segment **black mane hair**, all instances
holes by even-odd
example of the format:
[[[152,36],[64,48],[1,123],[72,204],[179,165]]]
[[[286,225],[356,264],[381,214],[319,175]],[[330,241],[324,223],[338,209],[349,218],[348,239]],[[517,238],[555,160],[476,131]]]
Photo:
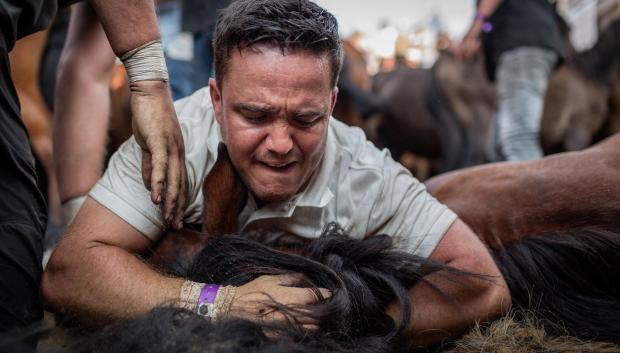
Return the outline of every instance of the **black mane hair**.
[[[457,276],[465,273],[395,249],[390,236],[380,235],[358,240],[342,235],[338,227],[332,226],[320,238],[306,246],[300,255],[275,250],[269,246],[251,241],[242,236],[232,235],[217,237],[210,242],[196,258],[194,263],[184,277],[201,282],[240,286],[262,275],[293,273],[303,274],[304,278],[297,286],[313,288],[325,288],[331,291],[331,298],[306,308],[277,308],[284,311],[291,310],[291,318],[305,309],[320,323],[318,335],[326,335],[344,344],[373,347],[388,343],[395,337],[399,336],[410,321],[411,304],[407,290],[428,274],[443,270]],[[397,326],[385,313],[386,306],[396,300],[400,305],[403,316]],[[374,352],[370,349],[358,348],[357,352]]]
[[[588,339],[620,342],[620,226],[590,226],[549,232],[527,238],[495,254],[495,260],[507,283],[511,293],[513,306],[521,311],[533,313],[543,323],[548,332],[559,335],[568,334],[584,339]]]
[[[356,240],[344,235],[336,225],[331,224],[321,238],[306,245],[300,255],[280,251],[237,234],[214,237],[196,257],[192,265],[175,275],[196,281],[226,285],[242,285],[262,275],[295,273],[303,274],[303,278],[296,286],[313,288],[320,299],[318,304],[305,307],[284,306],[273,303],[273,308],[284,313],[289,319],[285,325],[261,324],[235,319],[212,323],[188,311],[172,307],[157,308],[141,318],[114,324],[75,346],[77,352],[205,352],[212,353],[247,352],[273,352],[312,353],[317,352],[354,353],[389,353],[405,350],[405,347],[394,347],[393,343],[410,321],[411,305],[407,289],[427,275],[442,270],[456,281],[470,274],[394,249],[390,236],[378,235],[362,240]],[[306,332],[295,318],[302,313],[318,319],[319,327],[316,332]],[[386,306],[396,300],[400,305],[403,316],[397,325],[385,314]],[[331,291],[330,299],[323,299],[316,288],[325,288]]]
[[[273,307],[289,317],[288,323],[281,325],[257,323],[234,319],[212,323],[188,311],[172,307],[157,308],[141,318],[115,324],[74,346],[74,352],[124,352],[285,353],[315,353],[322,352],[345,353],[389,353],[409,351],[409,346],[395,344],[410,320],[411,304],[407,289],[429,274],[438,272],[456,281],[463,276],[476,276],[492,280],[485,276],[467,273],[394,249],[390,236],[380,235],[358,240],[342,235],[338,227],[331,225],[321,238],[304,246],[300,255],[279,251],[239,235],[220,236],[213,238],[188,268],[177,274],[196,281],[238,286],[266,274],[302,273],[305,277],[297,286],[330,289],[332,296],[308,307],[285,307],[274,303]],[[579,338],[620,342],[620,226],[586,227],[551,232],[529,237],[495,253],[494,258],[510,289],[513,305],[517,313],[526,312],[542,322],[549,333],[560,335],[570,334]],[[301,312],[318,319],[319,327],[316,332],[305,332],[295,319]],[[398,302],[404,315],[396,325],[385,313],[386,306],[393,301]]]

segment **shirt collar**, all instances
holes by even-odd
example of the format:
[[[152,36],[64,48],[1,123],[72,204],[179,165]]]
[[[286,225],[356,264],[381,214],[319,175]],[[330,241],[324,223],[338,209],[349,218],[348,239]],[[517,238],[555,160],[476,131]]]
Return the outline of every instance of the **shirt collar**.
[[[274,202],[267,204],[260,209],[257,209],[257,204],[250,192],[246,205],[239,218],[242,228],[254,221],[261,219],[281,217],[291,217],[297,207],[323,208],[333,199],[334,195],[329,185],[336,165],[336,143],[333,136],[331,123],[328,128],[328,133],[324,155],[317,169],[311,178],[305,189],[287,200],[279,202]]]

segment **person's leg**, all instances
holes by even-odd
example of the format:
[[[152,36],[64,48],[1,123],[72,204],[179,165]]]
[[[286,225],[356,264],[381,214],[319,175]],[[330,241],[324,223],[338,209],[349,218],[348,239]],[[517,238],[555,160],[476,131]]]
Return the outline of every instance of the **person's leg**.
[[[41,262],[43,236],[47,219],[45,201],[37,187],[34,160],[25,127],[19,116],[19,106],[17,94],[11,80],[8,56],[2,38],[0,38],[0,159],[2,163],[0,170],[0,333],[27,327],[42,318],[43,311],[39,296],[39,286],[42,269]]]
[[[543,154],[539,139],[540,123],[543,111],[544,99],[549,77],[557,61],[557,56],[553,51],[541,48],[525,47],[515,49],[505,53],[500,57],[497,72],[498,105],[497,120],[497,139],[499,150],[505,160],[529,160],[542,158]]]
[[[181,32],[181,4],[177,1],[163,3],[158,5],[158,20],[160,28],[166,63],[170,79],[170,86],[173,99],[176,100],[188,96],[194,91],[193,82],[193,72],[192,61],[194,57],[194,45],[192,33],[186,32]]]
[[[497,113],[491,121],[488,130],[488,135],[486,140],[485,149],[485,153],[486,161],[490,163],[499,162],[505,160],[500,151],[500,147],[498,139],[498,118]]]

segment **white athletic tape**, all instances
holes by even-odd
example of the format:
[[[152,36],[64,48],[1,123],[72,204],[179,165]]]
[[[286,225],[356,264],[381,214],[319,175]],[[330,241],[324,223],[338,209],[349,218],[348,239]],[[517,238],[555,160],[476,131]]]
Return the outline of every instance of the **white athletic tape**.
[[[141,81],[152,80],[168,82],[169,77],[165,62],[161,40],[155,40],[135,49],[131,50],[120,57],[126,69],[130,83]]]

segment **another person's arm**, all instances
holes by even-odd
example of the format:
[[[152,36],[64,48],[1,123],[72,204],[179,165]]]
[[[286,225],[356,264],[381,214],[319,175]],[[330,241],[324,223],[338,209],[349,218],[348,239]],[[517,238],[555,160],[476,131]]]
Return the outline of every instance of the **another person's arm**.
[[[428,346],[439,343],[446,338],[453,338],[466,332],[477,321],[482,322],[496,318],[506,313],[511,305],[510,293],[503,278],[489,252],[475,234],[461,221],[457,219],[447,231],[431,255],[430,259],[461,270],[489,276],[487,279],[462,275],[448,275],[444,272],[438,272],[428,276],[424,279],[442,291],[441,293],[424,282],[420,282],[409,290],[413,305],[412,320],[406,331],[407,344],[414,346]],[[386,312],[397,322],[400,316],[399,307],[393,303]]]
[[[62,202],[86,195],[101,176],[103,168],[110,108],[110,82],[116,58],[94,13],[86,2],[73,5],[68,37],[59,64],[55,91],[54,132],[54,152],[56,173],[58,177],[60,197]]]
[[[131,108],[133,120],[134,134],[143,151],[143,177],[145,185],[151,192],[151,200],[156,203],[164,202],[164,219],[174,227],[180,228],[183,211],[185,207],[187,185],[183,139],[172,103],[171,95],[166,81],[155,79],[134,82],[130,84],[131,96]],[[97,14],[114,52],[119,57],[128,52],[160,38],[153,0],[90,0],[90,3]]]
[[[471,58],[479,52],[480,48],[480,40],[479,38],[482,31],[485,19],[491,16],[499,5],[501,4],[502,0],[481,0],[478,5],[476,11],[476,15],[469,29],[456,50],[457,54],[461,57],[467,59]]]

